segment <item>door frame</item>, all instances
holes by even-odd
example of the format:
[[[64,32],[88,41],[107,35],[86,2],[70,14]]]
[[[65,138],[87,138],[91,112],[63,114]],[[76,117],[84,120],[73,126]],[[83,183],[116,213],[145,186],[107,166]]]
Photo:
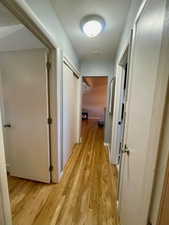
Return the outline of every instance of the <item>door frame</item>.
[[[80,79],[78,93],[79,98],[78,101],[78,116],[79,114],[78,119],[79,122],[78,127],[78,143],[82,143],[83,140],[82,135],[82,131],[81,133],[82,127],[82,121],[81,117],[82,109],[82,99],[83,95],[82,90],[82,86],[83,78],[86,77],[92,77],[97,78],[106,77],[107,79],[107,90],[106,95],[107,93],[106,104],[106,108],[105,121],[107,121],[108,115],[107,117],[108,112],[109,100],[109,89],[110,77],[107,75],[101,75],[103,76],[95,75],[84,75],[80,76]],[[104,134],[104,140],[105,140],[106,131],[107,123],[105,123]],[[105,143],[104,141],[104,147],[105,145],[109,150],[109,143]]]
[[[50,64],[50,68],[48,72],[49,74],[49,83],[50,91],[49,89],[50,99],[50,110],[51,116],[53,120],[50,127],[51,131],[51,160],[53,169],[51,173],[51,182],[55,183],[59,182],[59,176],[60,172],[59,163],[59,153],[60,145],[57,135],[60,130],[61,125],[59,116],[61,112],[60,107],[61,90],[59,89],[61,80],[61,66],[63,55],[62,50],[57,47],[54,41],[44,28],[39,22],[36,17],[28,7],[22,2],[15,0],[16,1],[5,0],[1,0],[2,4],[15,16],[17,17],[20,22],[24,25],[45,45],[49,52],[48,61]],[[57,98],[57,103],[56,101]]]
[[[50,127],[50,133],[51,151],[50,153],[51,157],[51,161],[53,169],[51,172],[51,181],[55,183],[59,181],[59,170],[58,165],[59,167],[58,158],[58,149],[57,143],[58,141],[56,135],[56,130],[58,131],[59,128],[57,123],[59,120],[55,121],[58,115],[59,110],[57,106],[58,105],[55,100],[56,99],[58,100],[56,93],[55,93],[57,89],[57,85],[59,82],[58,76],[54,75],[58,73],[58,59],[60,54],[60,50],[55,46],[53,42],[44,30],[44,27],[42,30],[42,24],[41,27],[40,27],[35,16],[34,17],[28,8],[26,8],[22,3],[21,7],[16,1],[5,0],[1,0],[2,4],[14,15],[18,18],[20,22],[28,28],[45,46],[48,49],[49,53],[49,59],[48,59],[51,64],[51,67],[49,71],[50,101],[50,111],[53,121]]]
[[[128,54],[129,44],[128,44],[125,49],[120,59],[117,67],[116,76],[115,98],[113,117],[112,128],[111,145],[110,158],[110,162],[115,165],[118,165],[119,149],[119,139],[121,136],[119,133],[119,126],[118,122],[120,121],[122,106],[121,108],[122,102],[122,98],[124,81],[125,71],[125,63],[127,62],[128,58]]]
[[[7,224],[12,225],[12,219],[10,203],[9,196],[8,187],[7,174],[6,167],[5,154],[4,143],[3,136],[2,119],[2,114],[0,111],[0,182],[0,198],[2,206],[0,208],[0,215],[3,215],[3,218],[4,224],[1,225],[5,225]]]
[[[52,129],[50,122],[48,121],[51,117],[52,119],[51,112],[51,98],[50,93],[51,95],[50,80],[50,53],[47,48],[43,48],[39,49],[26,49],[20,52],[22,52],[23,53],[27,52],[28,54],[33,53],[33,55],[35,51],[39,53],[43,54],[43,61],[44,61],[43,65],[45,66],[44,71],[45,75],[44,76],[46,81],[45,85],[46,99],[45,105],[46,109],[46,114],[44,118],[47,122],[47,131],[47,135],[48,155],[48,164],[49,168],[52,166],[52,161],[51,148],[52,140],[51,142],[52,137],[51,132],[51,127]],[[7,131],[5,127],[4,129],[4,125],[6,122],[5,109],[4,94],[3,92],[2,75],[0,70],[0,93],[1,95],[0,100],[2,123],[3,127],[4,147],[5,149],[9,147],[8,145],[7,147],[7,139],[6,139],[8,135],[6,133]],[[47,181],[46,178],[44,181],[40,179],[42,181],[38,181],[41,182],[54,183],[52,179],[54,174],[55,173],[52,174],[53,171],[49,169],[48,171],[49,176]],[[6,162],[7,173],[9,173],[9,175],[14,176],[16,175],[11,175],[13,173],[15,174],[15,172],[10,170],[10,162]],[[8,51],[11,53],[19,52],[20,51],[15,50],[17,51]],[[31,176],[27,179],[34,180],[32,176]]]
[[[124,85],[124,81],[126,70],[125,66],[126,66],[127,62],[129,65],[129,52],[130,52],[129,48],[131,48],[129,43],[128,43],[119,61],[118,68],[117,67],[118,72],[116,76],[118,76],[118,80],[117,78],[118,84],[117,83],[118,86],[116,92],[116,110],[114,113],[112,128],[114,132],[112,132],[111,143],[112,143],[111,148],[111,153],[110,157],[111,161],[112,164],[117,165],[118,173],[117,192],[117,205],[119,205],[120,193],[121,177],[122,163],[121,165],[122,157],[122,153],[121,156],[119,151],[120,147],[120,140],[122,137],[121,131],[122,129],[121,123],[119,128],[119,122],[121,119],[122,107],[123,101],[122,96],[123,98],[124,88],[123,90]],[[130,78],[129,77],[129,66],[127,69],[127,80]],[[126,88],[126,103],[127,101],[128,85],[127,85]],[[124,116],[124,123],[123,125],[125,130],[125,114]],[[121,142],[121,150],[123,147],[123,142]],[[124,109],[124,114],[125,112],[125,110],[126,106]],[[124,138],[124,133],[123,135],[123,140]],[[128,80],[126,83],[128,84]],[[120,156],[120,160],[119,158]]]
[[[149,136],[148,147],[149,151],[146,154],[146,165],[144,169],[145,173],[144,179],[145,181],[142,189],[142,193],[144,201],[143,209],[147,216],[147,222],[148,222],[152,195],[156,169],[157,164],[157,160],[161,135],[163,120],[163,115],[165,111],[165,105],[168,85],[169,75],[169,70],[168,66],[167,57],[165,58],[168,49],[166,47],[168,43],[167,36],[168,21],[167,20],[167,14],[165,11],[165,20],[164,22],[161,47],[159,59],[159,64],[157,73],[157,77],[153,103],[153,108],[152,112]],[[144,0],[141,5],[134,22],[133,29],[133,37],[131,53],[131,58],[130,62],[131,62],[129,74],[129,82],[127,110],[128,110],[130,103],[132,79],[133,75],[132,69],[132,59],[135,40],[135,35],[138,21],[144,10],[146,6],[151,0]],[[126,120],[130,119],[128,114]],[[124,138],[124,144],[125,142],[125,136]],[[161,75],[163,72],[163,76]]]
[[[62,148],[62,136],[61,132],[62,128],[62,122],[61,118],[62,108],[61,104],[62,102],[62,91],[61,86],[62,68],[63,54],[61,49],[59,49],[54,40],[46,30],[35,15],[34,15],[29,7],[27,7],[26,3],[15,0],[14,1],[8,0],[2,0],[1,2],[11,13],[17,17],[19,21],[27,27],[46,47],[49,51],[49,61],[51,64],[49,72],[50,98],[51,105],[50,106],[50,110],[52,119],[52,123],[50,127],[51,153],[50,151],[51,157],[51,163],[53,168],[51,172],[51,182],[55,183],[59,183],[62,173],[61,168],[60,159]],[[2,191],[2,193],[0,192],[2,200],[3,213],[5,222],[5,224],[12,225],[11,212],[9,198],[9,193],[7,193],[8,189],[7,180],[6,166],[4,150],[4,145],[1,152],[2,156],[0,159],[0,164],[2,168],[0,168],[0,177],[1,179],[0,188]],[[2,132],[3,128],[2,127],[2,121],[0,117],[0,131]]]

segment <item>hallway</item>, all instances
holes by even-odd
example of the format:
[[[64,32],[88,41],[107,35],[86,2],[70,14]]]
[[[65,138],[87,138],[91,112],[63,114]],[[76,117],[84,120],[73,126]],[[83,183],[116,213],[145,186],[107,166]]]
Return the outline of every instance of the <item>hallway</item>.
[[[12,208],[13,222],[14,225],[89,225],[118,225],[118,219],[116,209],[116,193],[117,173],[115,168],[109,164],[107,151],[103,144],[103,129],[97,127],[97,122],[93,120],[83,121],[83,143],[74,147],[73,153],[68,162],[65,169],[64,175],[60,183],[61,184],[52,184],[48,185],[16,178],[9,177],[9,185],[11,204]]]

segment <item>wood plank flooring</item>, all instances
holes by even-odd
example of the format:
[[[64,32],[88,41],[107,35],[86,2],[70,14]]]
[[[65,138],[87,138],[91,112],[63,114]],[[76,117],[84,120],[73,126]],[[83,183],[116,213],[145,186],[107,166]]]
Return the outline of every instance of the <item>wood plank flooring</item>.
[[[65,168],[63,177],[60,184],[45,184],[34,182],[12,177],[9,177],[9,187],[13,220],[13,225],[118,225],[118,219],[116,207],[116,186],[117,178],[116,169],[109,164],[107,151],[103,144],[103,129],[98,127],[96,121],[83,121],[83,143],[74,147],[73,153]]]

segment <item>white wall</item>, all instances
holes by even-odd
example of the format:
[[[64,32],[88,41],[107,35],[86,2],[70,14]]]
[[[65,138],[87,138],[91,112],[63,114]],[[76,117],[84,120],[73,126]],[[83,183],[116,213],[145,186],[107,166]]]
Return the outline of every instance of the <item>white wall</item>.
[[[0,39],[2,39],[8,36],[14,32],[18,31],[19,30],[24,26],[20,24],[13,24],[15,25],[0,26]]]
[[[71,62],[74,66],[79,67],[79,60],[68,37],[65,32],[56,14],[56,13],[49,0],[19,0],[18,3],[23,2],[27,4],[35,14],[40,21],[40,22],[44,27],[44,28],[52,37],[56,44],[56,46],[60,47],[63,51],[63,53]]]
[[[82,60],[80,66],[80,68],[82,76],[111,76],[113,72],[113,64],[111,59],[109,60],[98,59],[94,60],[88,59],[90,60],[85,59],[87,60]]]
[[[5,225],[4,216],[4,210],[3,197],[4,193],[6,197],[7,191],[5,194],[3,190],[5,188],[6,190],[7,186],[7,183],[6,176],[4,176],[4,174],[6,175],[6,169],[5,154],[3,141],[2,134],[2,126],[1,115],[3,110],[2,109],[2,92],[1,86],[0,89],[0,120],[0,129],[1,127],[0,134],[0,225]],[[0,86],[1,84],[1,70],[0,72]],[[7,196],[7,200],[9,204],[9,199]],[[9,209],[9,206],[8,207]]]
[[[26,27],[21,24],[17,25],[14,25],[2,27],[0,27],[0,51],[12,51],[24,49],[31,49],[40,48],[44,48],[44,45],[29,31]]]

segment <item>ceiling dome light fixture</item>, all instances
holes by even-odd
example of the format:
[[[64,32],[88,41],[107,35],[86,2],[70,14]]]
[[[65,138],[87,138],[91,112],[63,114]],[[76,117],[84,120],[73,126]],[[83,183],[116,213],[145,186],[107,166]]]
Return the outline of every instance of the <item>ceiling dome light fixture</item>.
[[[84,17],[81,22],[81,26],[82,32],[86,34],[89,38],[93,38],[99,35],[103,30],[105,26],[105,22],[103,18],[99,16],[95,15],[89,15],[91,16]]]

